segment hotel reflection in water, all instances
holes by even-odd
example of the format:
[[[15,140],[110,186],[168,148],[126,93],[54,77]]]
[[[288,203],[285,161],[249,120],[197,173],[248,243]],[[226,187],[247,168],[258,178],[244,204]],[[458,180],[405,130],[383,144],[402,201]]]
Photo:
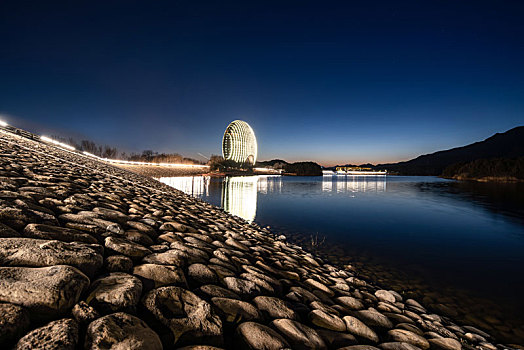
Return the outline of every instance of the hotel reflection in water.
[[[290,191],[296,183],[296,178],[290,178],[291,181],[283,181],[282,176],[256,176],[213,178],[206,176],[184,177],[163,177],[158,180],[192,196],[205,199],[220,196],[220,204],[225,211],[251,222],[256,218],[257,200],[258,193],[265,194],[282,193],[282,187],[288,185]],[[386,177],[336,176],[324,176],[321,182],[315,180],[311,189],[314,192],[348,193],[363,192],[386,192]]]

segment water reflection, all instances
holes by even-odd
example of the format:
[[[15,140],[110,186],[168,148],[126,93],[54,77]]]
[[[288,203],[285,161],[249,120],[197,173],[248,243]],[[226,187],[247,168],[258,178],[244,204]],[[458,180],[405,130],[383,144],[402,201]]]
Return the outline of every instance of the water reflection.
[[[159,181],[164,183],[172,187],[192,196],[197,197],[206,197],[209,193],[209,177],[205,176],[196,176],[192,177],[164,177],[158,178]]]
[[[219,178],[212,178],[208,176],[180,177],[162,177],[157,180],[195,197],[202,198],[220,198],[220,203],[212,203],[220,206],[225,210],[250,222],[255,220],[257,212],[257,194],[283,194],[283,177],[271,175],[260,176],[243,176]],[[318,178],[313,179],[303,178],[298,184],[294,181],[285,183],[287,191],[300,192],[304,191],[304,186],[308,187],[311,192],[331,192],[339,194],[361,192],[386,192],[386,176],[323,176],[321,186],[318,187]]]
[[[223,182],[221,201],[221,205],[227,212],[240,217],[250,222],[251,222],[255,219],[257,206],[257,186],[258,178],[249,176],[250,177],[226,177]]]
[[[322,181],[322,192],[335,192],[339,193],[356,192],[386,192],[386,176],[346,176],[334,175],[332,176],[323,176]]]

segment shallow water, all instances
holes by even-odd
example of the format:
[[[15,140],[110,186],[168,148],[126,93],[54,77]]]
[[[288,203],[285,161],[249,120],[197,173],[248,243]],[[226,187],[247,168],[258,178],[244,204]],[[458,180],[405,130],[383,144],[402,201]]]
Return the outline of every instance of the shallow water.
[[[417,296],[432,295],[428,302],[441,303],[462,309],[459,316],[485,328],[498,327],[495,331],[508,341],[520,341],[519,328],[523,324],[524,304],[524,184],[463,183],[433,177],[357,176],[291,177],[269,176],[237,177],[222,178],[197,176],[193,177],[161,178],[162,182],[216,205],[222,206],[228,212],[272,229],[338,261],[365,265],[370,275],[383,284],[393,283],[398,273],[418,281],[404,287],[420,286]]]

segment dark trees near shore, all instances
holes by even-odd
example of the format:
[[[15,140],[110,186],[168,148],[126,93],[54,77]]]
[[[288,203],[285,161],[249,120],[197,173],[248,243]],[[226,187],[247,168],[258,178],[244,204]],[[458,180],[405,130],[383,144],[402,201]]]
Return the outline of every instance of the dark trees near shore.
[[[524,180],[524,157],[517,158],[504,158],[482,159],[475,160],[471,162],[463,162],[454,164],[449,166],[443,171],[442,176],[449,178],[479,179],[486,178],[501,178]]]

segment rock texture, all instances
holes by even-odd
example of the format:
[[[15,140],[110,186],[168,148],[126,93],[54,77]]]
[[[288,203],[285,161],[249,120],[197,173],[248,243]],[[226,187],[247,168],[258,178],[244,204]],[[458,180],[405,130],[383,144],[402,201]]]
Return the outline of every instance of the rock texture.
[[[363,350],[386,349],[500,349],[513,347],[500,344],[484,330],[455,322],[452,317],[453,311],[440,302],[436,313],[421,301],[412,300],[402,289],[390,290],[376,286],[352,266],[334,266],[266,229],[227,214],[221,209],[191,197],[149,178],[35,141],[0,132],[0,341],[5,348],[86,349],[267,349],[346,349]]]

